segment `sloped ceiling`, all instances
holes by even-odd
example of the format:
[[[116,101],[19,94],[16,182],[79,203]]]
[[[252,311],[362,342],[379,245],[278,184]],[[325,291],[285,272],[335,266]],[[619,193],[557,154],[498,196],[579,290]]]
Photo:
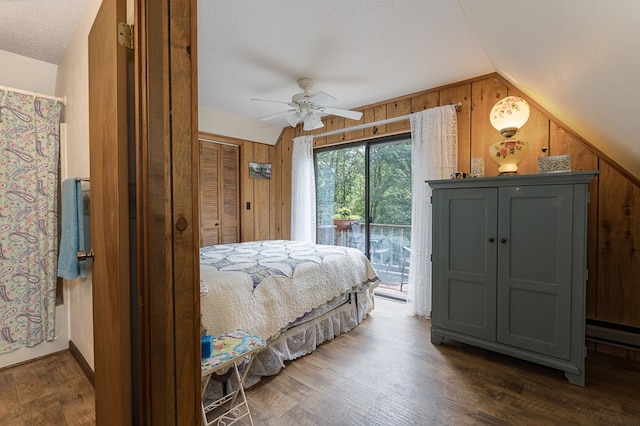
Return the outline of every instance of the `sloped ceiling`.
[[[228,124],[236,117],[241,125],[223,127],[225,135],[242,137],[248,127],[265,128],[258,119],[281,110],[282,104],[252,101],[257,98],[288,102],[293,94],[300,92],[295,80],[300,77],[311,77],[316,81],[312,91],[324,91],[338,98],[333,107],[353,108],[497,71],[557,118],[633,174],[640,178],[640,142],[634,125],[640,114],[640,1],[636,0],[319,0],[244,0],[240,1],[200,0],[198,4],[199,102],[215,130],[217,115]],[[56,64],[89,0],[40,0],[36,2],[9,0],[0,2],[0,49]],[[263,142],[274,143],[281,122]]]
[[[636,176],[640,178],[640,138],[637,126],[640,116],[640,0],[576,0],[496,1],[457,0],[476,36],[496,70],[539,104],[577,133]]]

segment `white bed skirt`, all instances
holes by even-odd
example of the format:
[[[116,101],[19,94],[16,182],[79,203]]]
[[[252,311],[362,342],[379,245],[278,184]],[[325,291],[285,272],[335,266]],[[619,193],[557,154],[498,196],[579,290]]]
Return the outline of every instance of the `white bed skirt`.
[[[278,374],[285,365],[285,361],[290,361],[310,353],[323,343],[329,341],[342,334],[348,332],[364,321],[369,312],[374,308],[374,298],[372,288],[352,293],[349,301],[308,321],[298,325],[282,333],[278,337],[268,344],[266,348],[257,354],[245,379],[245,389],[259,382],[262,377]],[[221,392],[221,383],[211,380],[204,396],[206,400],[214,400]],[[232,376],[228,385],[235,389],[236,384]]]
[[[367,314],[374,308],[373,296],[366,292],[352,293],[350,301],[313,319],[286,331],[281,334],[257,355],[245,380],[245,387],[251,386],[259,381],[262,376],[276,375],[285,365],[285,361],[293,360],[312,352],[321,344],[351,330],[363,321]]]

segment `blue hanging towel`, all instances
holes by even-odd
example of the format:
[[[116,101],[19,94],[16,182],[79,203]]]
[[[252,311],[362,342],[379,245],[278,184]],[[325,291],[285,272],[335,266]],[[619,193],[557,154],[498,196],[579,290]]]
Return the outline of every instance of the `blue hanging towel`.
[[[67,279],[72,279],[78,277],[86,277],[85,265],[85,261],[79,261],[77,257],[77,252],[85,250],[84,243],[83,208],[82,203],[81,180],[74,178],[70,178],[63,181],[62,190],[62,203],[61,236],[58,263],[58,276]]]

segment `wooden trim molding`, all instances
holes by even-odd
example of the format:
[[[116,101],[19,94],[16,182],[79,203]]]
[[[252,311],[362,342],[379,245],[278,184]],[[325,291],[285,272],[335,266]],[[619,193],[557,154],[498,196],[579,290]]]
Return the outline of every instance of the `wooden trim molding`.
[[[139,300],[137,304],[140,336],[140,402],[138,424],[154,424],[193,425],[200,423],[200,356],[199,343],[200,327],[198,194],[197,73],[195,0],[162,0],[152,4],[147,0],[140,0],[137,5],[136,81],[137,192]]]
[[[79,365],[81,369],[91,384],[94,387],[94,372],[84,357],[81,352],[74,343],[70,339],[69,344],[69,351]]]

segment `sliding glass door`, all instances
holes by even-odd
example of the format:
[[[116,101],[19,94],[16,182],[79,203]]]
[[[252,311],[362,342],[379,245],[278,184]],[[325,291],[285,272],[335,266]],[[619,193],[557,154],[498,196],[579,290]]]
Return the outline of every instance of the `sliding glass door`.
[[[343,246],[352,246],[356,244],[352,235],[352,230],[356,228],[355,224],[363,223],[366,216],[365,201],[365,144],[359,144],[330,149],[324,149],[315,153],[316,168],[317,218],[317,242],[323,244],[333,244]]]
[[[406,291],[408,252],[410,248],[411,214],[411,145],[410,136],[320,149],[315,151],[317,196],[317,242],[321,244],[332,244],[357,248],[368,256],[383,281],[396,285]]]

